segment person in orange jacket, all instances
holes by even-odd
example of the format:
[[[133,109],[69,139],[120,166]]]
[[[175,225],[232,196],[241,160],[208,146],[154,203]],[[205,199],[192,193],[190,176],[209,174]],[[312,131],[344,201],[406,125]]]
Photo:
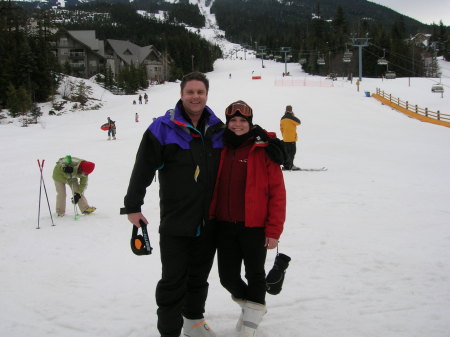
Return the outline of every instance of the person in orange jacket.
[[[294,160],[296,152],[296,143],[298,139],[296,130],[297,126],[301,124],[301,122],[294,114],[291,105],[286,105],[285,113],[281,119],[280,124],[280,129],[282,134],[285,150],[287,157],[285,162],[283,166],[283,170],[300,170],[300,168],[294,165]]]
[[[254,336],[263,316],[267,312],[265,303],[266,285],[264,268],[267,250],[276,248],[284,225],[286,209],[286,194],[283,176],[279,163],[274,162],[265,150],[268,146],[270,137],[276,135],[268,133],[260,127],[252,124],[253,113],[251,107],[242,101],[236,101],[226,108],[226,128],[223,135],[224,143],[212,202],[210,208],[210,219],[214,220],[216,228],[218,263],[220,282],[231,294],[233,300],[242,308],[236,329],[240,331],[240,337]],[[246,283],[241,276],[241,267],[244,261]]]

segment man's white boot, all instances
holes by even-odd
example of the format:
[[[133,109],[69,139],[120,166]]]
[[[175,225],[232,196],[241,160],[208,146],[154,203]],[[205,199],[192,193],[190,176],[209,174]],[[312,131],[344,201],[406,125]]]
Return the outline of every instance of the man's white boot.
[[[264,315],[267,311],[266,306],[262,304],[249,301],[246,301],[243,308],[243,321],[241,330],[240,337],[255,337],[256,335],[257,329]]]
[[[241,331],[243,323],[244,307],[246,300],[240,299],[241,298],[236,298],[233,296],[232,295],[232,300],[235,302],[240,306],[241,310],[240,317],[239,317],[235,328],[237,332]]]
[[[185,336],[192,337],[216,337],[216,335],[209,327],[206,323],[204,318],[191,320],[183,317],[184,323],[183,328],[183,332]]]

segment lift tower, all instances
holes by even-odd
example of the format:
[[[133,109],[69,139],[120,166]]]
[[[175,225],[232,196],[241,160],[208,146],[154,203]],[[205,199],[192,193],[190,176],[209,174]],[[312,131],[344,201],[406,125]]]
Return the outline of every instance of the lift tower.
[[[352,38],[352,46],[360,48],[359,49],[359,81],[363,80],[362,79],[362,48],[368,46],[368,42],[369,38],[365,37],[367,38]]]

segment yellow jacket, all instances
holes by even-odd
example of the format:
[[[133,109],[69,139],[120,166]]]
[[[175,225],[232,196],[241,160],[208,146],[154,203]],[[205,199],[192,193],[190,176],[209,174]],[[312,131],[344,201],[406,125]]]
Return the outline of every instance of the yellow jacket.
[[[301,124],[301,121],[296,117],[292,114],[286,113],[281,119],[280,124],[280,128],[284,142],[296,142],[298,137],[297,136],[296,127]]]

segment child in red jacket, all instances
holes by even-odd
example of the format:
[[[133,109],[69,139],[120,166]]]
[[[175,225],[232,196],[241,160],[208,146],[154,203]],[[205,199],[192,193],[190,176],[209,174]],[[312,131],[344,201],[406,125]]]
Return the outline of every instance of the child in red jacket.
[[[236,329],[240,331],[240,337],[255,336],[257,327],[266,311],[265,301],[266,287],[264,268],[267,250],[277,247],[285,219],[286,197],[283,175],[279,165],[271,160],[264,149],[267,145],[268,134],[258,126],[252,124],[253,113],[251,107],[242,101],[236,101],[226,108],[226,129],[223,136],[224,144],[213,199],[210,210],[210,216],[214,219],[217,226],[217,246],[219,274],[221,283],[231,294],[234,301],[241,305],[242,311]],[[244,261],[246,282],[241,278],[241,267]]]

